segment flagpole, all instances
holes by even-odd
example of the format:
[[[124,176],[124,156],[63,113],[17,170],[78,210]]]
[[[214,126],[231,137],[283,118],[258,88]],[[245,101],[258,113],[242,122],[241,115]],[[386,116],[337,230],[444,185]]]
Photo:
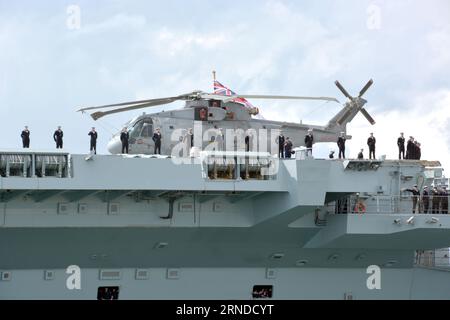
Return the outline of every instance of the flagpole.
[[[213,75],[213,80],[215,83],[216,79],[216,71],[214,70],[212,71]]]

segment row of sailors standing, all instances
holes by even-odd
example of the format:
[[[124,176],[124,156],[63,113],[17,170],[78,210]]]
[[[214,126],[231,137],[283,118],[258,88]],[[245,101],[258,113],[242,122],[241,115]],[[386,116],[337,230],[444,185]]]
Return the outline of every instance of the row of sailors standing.
[[[56,148],[58,149],[62,149],[63,147],[63,132],[61,128],[61,126],[58,126],[53,135],[53,138],[56,144]],[[23,148],[30,148],[30,134],[31,134],[29,129],[28,126],[25,126],[23,131],[21,132],[21,136]]]
[[[435,186],[429,191],[427,186],[423,187],[422,196],[418,187],[416,184],[412,188],[400,190],[403,192],[408,192],[412,193],[412,197],[413,207],[412,212],[415,213],[423,213],[427,214],[430,210],[430,201],[431,203],[431,213],[436,214],[440,213],[443,214],[448,214],[448,198],[449,194],[445,185],[441,187]]]
[[[421,156],[421,145],[411,135],[407,144],[405,157],[405,143],[404,132],[399,136],[397,143],[399,150],[399,159],[409,159],[420,160]],[[279,149],[278,156],[281,158],[291,158],[292,152],[293,144],[289,137],[285,138],[282,132],[278,137],[278,143]],[[154,154],[161,154],[161,146],[162,136],[159,127],[154,132],[152,139],[154,142]],[[123,128],[120,137],[122,145],[122,153],[129,153],[129,135],[127,128]],[[345,158],[345,145],[346,139],[343,131],[338,138],[337,143],[339,150],[339,159]],[[56,148],[63,148],[63,132],[60,125],[53,134],[53,138],[56,144]],[[312,155],[312,150],[314,138],[310,128],[304,140],[307,152],[306,155]],[[90,137],[90,151],[96,155],[96,146],[98,134],[93,126],[92,129],[88,134]],[[369,159],[375,159],[375,150],[376,140],[372,132],[367,141],[369,149]],[[30,132],[27,125],[21,133],[23,148],[30,148]],[[192,148],[194,144],[192,128],[189,128],[184,138],[185,143]],[[248,133],[245,138],[246,151],[250,150],[250,138]],[[363,159],[363,148],[358,155],[358,159]],[[217,138],[223,138],[222,129],[219,129],[220,133]],[[330,158],[334,158],[334,150],[330,154]]]
[[[411,136],[407,144],[405,157],[405,142],[404,133],[402,132],[397,140],[397,145],[399,149],[399,159],[420,160],[421,158],[421,144]],[[345,144],[346,140],[344,131],[340,135],[338,138],[337,143],[339,151],[339,159],[345,159]],[[369,150],[369,159],[375,159],[375,155],[376,139],[372,133],[370,133],[370,137],[368,138],[367,143]],[[358,159],[364,159],[363,152],[362,148],[358,154]],[[334,151],[332,150],[329,157],[334,159]]]
[[[406,150],[406,157],[405,154],[405,141],[404,135],[403,131],[397,141],[397,143],[399,150],[399,159],[421,160],[421,144],[411,136],[410,137],[407,143]]]
[[[279,149],[278,153],[278,157],[281,158],[291,158],[292,154],[293,143],[292,142],[289,137],[284,137],[283,133],[279,133],[281,134],[278,137],[278,149]],[[313,138],[311,133],[311,140],[310,144],[306,143],[306,138],[304,139],[308,149],[308,145],[310,145],[311,149],[311,153],[312,151],[312,144]],[[310,133],[312,131],[309,131],[309,135]]]
[[[344,132],[341,132],[339,137],[338,138],[337,143],[339,151],[339,156],[338,154],[339,159],[345,159],[345,145],[346,141],[345,134]],[[367,144],[369,148],[369,159],[375,159],[376,138],[375,138],[373,133],[370,133],[370,135],[367,141]],[[362,148],[358,154],[358,159],[362,159],[364,158],[363,154],[363,150]],[[334,153],[333,149],[330,153],[329,158],[332,159],[334,158]]]
[[[126,127],[124,127],[121,132],[120,137],[121,142],[122,146],[122,150],[121,153],[124,154],[128,154],[129,152],[129,133]],[[160,131],[160,128],[156,128],[155,132],[153,134],[152,139],[154,142],[154,154],[161,154],[161,147],[162,135]]]

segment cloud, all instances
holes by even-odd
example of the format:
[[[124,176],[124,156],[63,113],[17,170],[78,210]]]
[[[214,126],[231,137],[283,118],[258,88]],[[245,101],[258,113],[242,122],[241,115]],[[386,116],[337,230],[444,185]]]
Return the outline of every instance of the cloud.
[[[450,66],[450,56],[449,52],[450,44],[450,27],[438,29],[432,32],[427,35],[427,40],[430,50],[432,54],[429,58],[432,66],[436,69],[448,69]]]
[[[86,22],[87,19],[84,19],[84,10],[81,10],[81,26],[78,32],[74,32],[71,34],[80,35],[91,35],[104,33],[108,32],[109,33],[113,32],[116,30],[120,31],[127,30],[137,30],[141,29],[146,26],[147,20],[145,16],[141,15],[133,15],[121,13],[116,14],[104,20],[96,22]]]
[[[155,33],[153,37],[151,49],[158,55],[163,57],[167,55],[173,57],[180,55],[191,55],[193,50],[220,50],[229,40],[229,36],[225,33],[199,33],[177,30],[170,30],[169,28],[165,27]]]

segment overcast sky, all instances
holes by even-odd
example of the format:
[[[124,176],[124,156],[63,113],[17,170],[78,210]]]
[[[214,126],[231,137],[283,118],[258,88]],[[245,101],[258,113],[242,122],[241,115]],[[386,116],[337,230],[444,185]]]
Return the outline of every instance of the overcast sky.
[[[333,83],[338,79],[355,96],[368,79],[374,78],[374,86],[364,95],[369,102],[366,108],[378,123],[373,127],[359,114],[351,124],[348,131],[354,138],[348,145],[349,155],[354,157],[362,146],[368,154],[365,142],[370,132],[374,132],[378,142],[378,154],[386,154],[388,158],[396,158],[396,139],[400,131],[417,138],[423,145],[423,158],[440,161],[450,169],[450,2],[446,0],[412,0],[382,1],[348,0],[294,1],[282,0],[225,2],[208,0],[122,1],[13,1],[0,0],[0,71],[1,149],[21,147],[20,132],[25,124],[31,128],[31,147],[42,149],[54,149],[52,134],[58,124],[64,128],[66,150],[75,153],[87,153],[89,146],[88,130],[94,125],[99,131],[98,152],[106,153],[106,145],[113,132],[141,111],[111,116],[97,122],[76,112],[77,106],[93,105],[178,94],[198,89],[212,92],[212,70],[217,70],[218,80],[240,93],[336,96],[341,101],[345,100]],[[340,109],[340,105],[331,103],[279,101],[253,101],[267,119],[318,124],[324,124]],[[316,149],[319,156],[324,156],[332,146],[327,145]],[[183,105],[175,102],[174,108]]]

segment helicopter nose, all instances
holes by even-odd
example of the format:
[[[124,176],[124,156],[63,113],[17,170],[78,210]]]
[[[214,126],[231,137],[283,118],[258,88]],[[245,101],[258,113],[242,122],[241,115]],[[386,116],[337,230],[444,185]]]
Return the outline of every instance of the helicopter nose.
[[[112,154],[117,154],[121,153],[121,143],[117,137],[111,139],[108,144],[107,147],[108,151]]]

